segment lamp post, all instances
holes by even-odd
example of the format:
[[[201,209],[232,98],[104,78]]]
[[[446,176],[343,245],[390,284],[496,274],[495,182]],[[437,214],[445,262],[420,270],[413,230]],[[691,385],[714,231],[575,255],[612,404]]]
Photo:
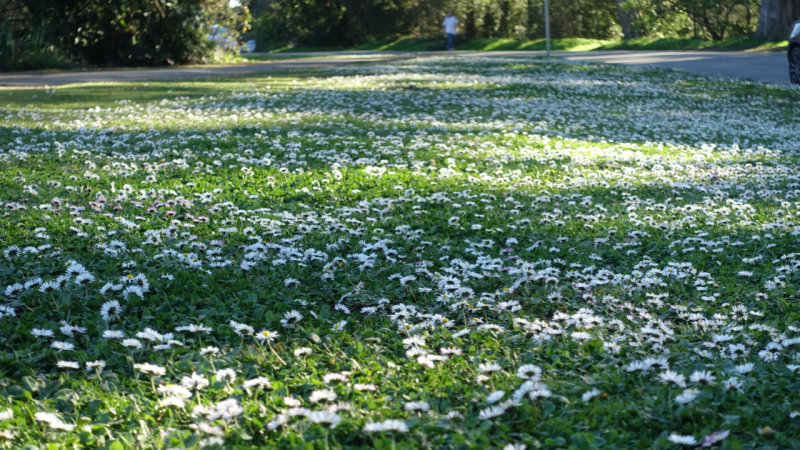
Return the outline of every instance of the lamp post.
[[[546,53],[547,57],[550,57],[550,39],[549,8],[549,4],[548,0],[544,0],[544,9],[545,27],[546,49]]]

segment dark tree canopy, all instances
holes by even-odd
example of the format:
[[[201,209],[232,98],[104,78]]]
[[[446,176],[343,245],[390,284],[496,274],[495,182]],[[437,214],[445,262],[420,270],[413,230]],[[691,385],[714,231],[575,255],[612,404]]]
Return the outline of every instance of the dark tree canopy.
[[[214,15],[228,8],[225,0],[6,0],[0,3],[0,34],[4,36],[6,57],[23,62],[19,68],[26,68],[25,64],[35,67],[40,63],[47,65],[48,58],[56,63],[60,59],[100,65],[157,65],[199,62],[207,55],[211,47],[206,38],[207,25]]]

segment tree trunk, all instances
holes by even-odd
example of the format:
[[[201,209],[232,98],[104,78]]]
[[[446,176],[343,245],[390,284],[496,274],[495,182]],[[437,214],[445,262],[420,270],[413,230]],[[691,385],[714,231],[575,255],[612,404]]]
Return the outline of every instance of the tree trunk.
[[[761,0],[760,14],[759,18],[758,27],[755,36],[769,40],[780,40],[787,39],[791,24],[795,20],[800,19],[800,0]]]
[[[510,4],[509,0],[505,0],[500,2],[500,6],[501,14],[499,26],[499,37],[506,38],[512,37],[511,36],[509,24]]]
[[[628,0],[615,0],[616,6],[617,17],[623,33],[623,39],[631,39],[641,37],[637,30],[633,26],[634,13],[623,6]]]
[[[474,39],[478,37],[478,28],[476,22],[476,13],[474,9],[470,8],[467,12],[465,17],[463,29],[463,33],[466,37],[470,39]]]

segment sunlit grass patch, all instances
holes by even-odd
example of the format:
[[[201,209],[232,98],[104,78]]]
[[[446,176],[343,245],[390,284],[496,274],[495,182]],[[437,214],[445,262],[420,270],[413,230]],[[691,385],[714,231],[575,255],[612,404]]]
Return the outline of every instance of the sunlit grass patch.
[[[697,39],[665,37],[661,38],[638,38],[602,44],[594,48],[598,50],[710,50],[733,51],[770,51],[785,50],[789,41],[767,41],[763,39],[749,38],[733,38],[717,41],[713,41]]]

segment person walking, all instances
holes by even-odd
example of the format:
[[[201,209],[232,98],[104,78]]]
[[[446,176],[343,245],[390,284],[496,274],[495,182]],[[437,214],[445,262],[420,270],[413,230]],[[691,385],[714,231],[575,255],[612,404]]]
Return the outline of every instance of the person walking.
[[[459,21],[452,12],[449,12],[444,19],[443,24],[447,40],[447,50],[454,51],[454,41],[456,33],[456,28]]]

